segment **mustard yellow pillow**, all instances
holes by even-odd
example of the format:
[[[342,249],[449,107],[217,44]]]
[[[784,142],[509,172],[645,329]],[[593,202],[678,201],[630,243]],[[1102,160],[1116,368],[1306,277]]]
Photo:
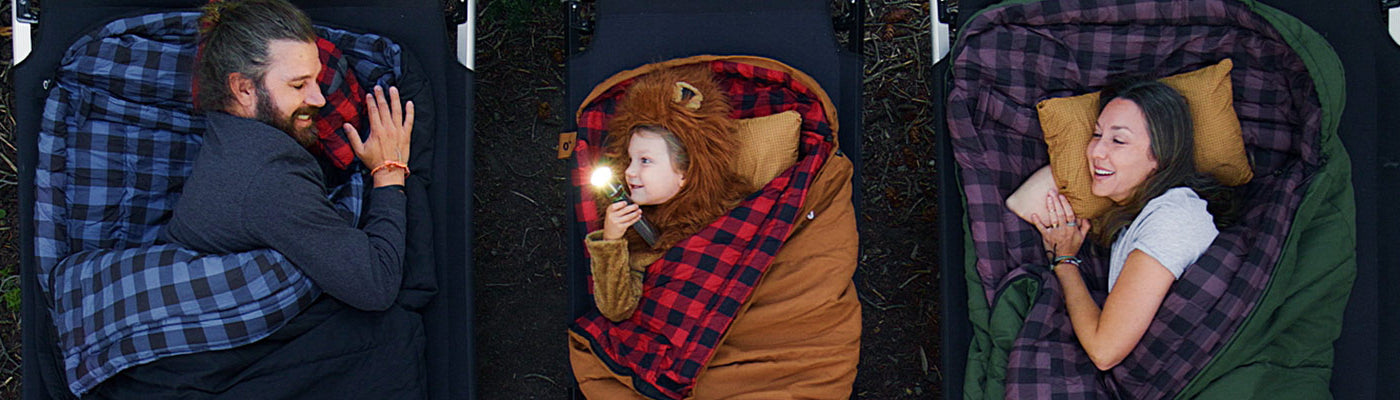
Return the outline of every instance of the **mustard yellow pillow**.
[[[735,162],[735,172],[746,178],[756,187],[763,186],[794,164],[797,159],[801,122],[801,115],[794,110],[761,117],[740,120],[738,124],[738,152]]]
[[[1225,185],[1235,186],[1245,184],[1253,177],[1243,141],[1241,127],[1233,106],[1233,93],[1229,73],[1233,66],[1232,60],[1226,59],[1214,65],[1165,78],[1160,81],[1177,90],[1186,98],[1195,130],[1195,163],[1198,171],[1211,174]],[[1095,218],[1113,204],[1111,200],[1091,194],[1091,175],[1085,154],[1098,116],[1099,91],[1077,96],[1043,100],[1037,106],[1040,121],[1049,150],[1050,162],[1059,191],[1067,197],[1079,217]]]

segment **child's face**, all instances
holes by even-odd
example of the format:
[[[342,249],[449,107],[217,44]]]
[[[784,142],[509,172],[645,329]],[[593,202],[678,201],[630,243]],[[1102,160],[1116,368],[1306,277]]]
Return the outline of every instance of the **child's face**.
[[[672,163],[672,158],[665,141],[661,136],[647,131],[638,131],[631,137],[628,150],[631,160],[629,167],[625,170],[625,176],[633,202],[642,205],[654,205],[664,203],[676,195],[685,182],[683,175],[676,171]]]

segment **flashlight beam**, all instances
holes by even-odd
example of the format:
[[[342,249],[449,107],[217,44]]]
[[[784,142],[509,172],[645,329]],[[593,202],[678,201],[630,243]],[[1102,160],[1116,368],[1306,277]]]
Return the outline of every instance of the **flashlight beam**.
[[[612,182],[612,173],[611,168],[604,166],[595,169],[592,174],[590,180],[591,184],[596,187],[608,187]]]

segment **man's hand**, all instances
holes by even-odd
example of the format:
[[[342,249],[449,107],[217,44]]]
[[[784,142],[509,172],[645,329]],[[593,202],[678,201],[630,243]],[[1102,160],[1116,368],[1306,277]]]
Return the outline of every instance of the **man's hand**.
[[[606,215],[604,220],[603,235],[603,240],[617,240],[622,238],[628,228],[641,219],[642,212],[637,204],[629,204],[623,201],[618,201],[609,205],[606,211]]]
[[[408,169],[393,166],[378,168],[389,162],[397,162],[407,166],[410,153],[410,140],[414,118],[414,107],[411,101],[402,106],[397,87],[389,88],[389,98],[385,98],[382,87],[375,86],[373,94],[367,94],[366,101],[370,127],[370,137],[362,143],[358,132],[349,122],[344,125],[352,149],[367,167],[375,170],[372,179],[375,187],[403,184]]]

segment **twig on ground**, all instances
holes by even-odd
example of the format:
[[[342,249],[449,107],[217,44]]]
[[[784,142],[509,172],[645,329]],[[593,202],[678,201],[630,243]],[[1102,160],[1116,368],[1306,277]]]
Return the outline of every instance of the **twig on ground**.
[[[902,289],[916,278],[927,273],[926,271],[924,272],[915,272],[915,274],[911,276],[898,286],[899,289]]]
[[[862,295],[857,291],[858,299],[870,306],[875,308],[880,311],[886,311],[906,307],[906,306],[901,304],[889,305],[885,305],[874,302],[870,300],[866,297]]]
[[[509,171],[518,176],[526,178],[532,178],[538,175],[549,167],[547,165],[529,174],[524,174],[517,171],[514,167],[507,163],[506,166]]]
[[[519,192],[514,190],[510,190],[510,192],[528,201],[537,207],[539,206],[539,203],[534,200],[531,198]]]
[[[919,356],[921,364],[921,372],[927,372],[929,369],[929,364],[924,347],[919,345]]]
[[[911,59],[899,64],[889,66],[881,69],[873,73],[868,75],[863,81],[864,84],[869,84],[881,76],[884,73],[891,70],[902,68],[914,63],[916,60]]]
[[[878,291],[878,289],[871,285],[870,290],[870,291],[876,295],[884,302],[888,302],[889,300],[883,294]]]
[[[906,208],[903,218],[906,222],[911,216],[913,211],[917,209],[918,205],[923,201],[925,196],[913,196],[917,199],[911,206]]]
[[[530,374],[522,375],[522,379],[528,379],[532,378],[539,379],[543,380],[557,387],[562,387],[553,379],[547,376],[541,374],[535,373]]]

